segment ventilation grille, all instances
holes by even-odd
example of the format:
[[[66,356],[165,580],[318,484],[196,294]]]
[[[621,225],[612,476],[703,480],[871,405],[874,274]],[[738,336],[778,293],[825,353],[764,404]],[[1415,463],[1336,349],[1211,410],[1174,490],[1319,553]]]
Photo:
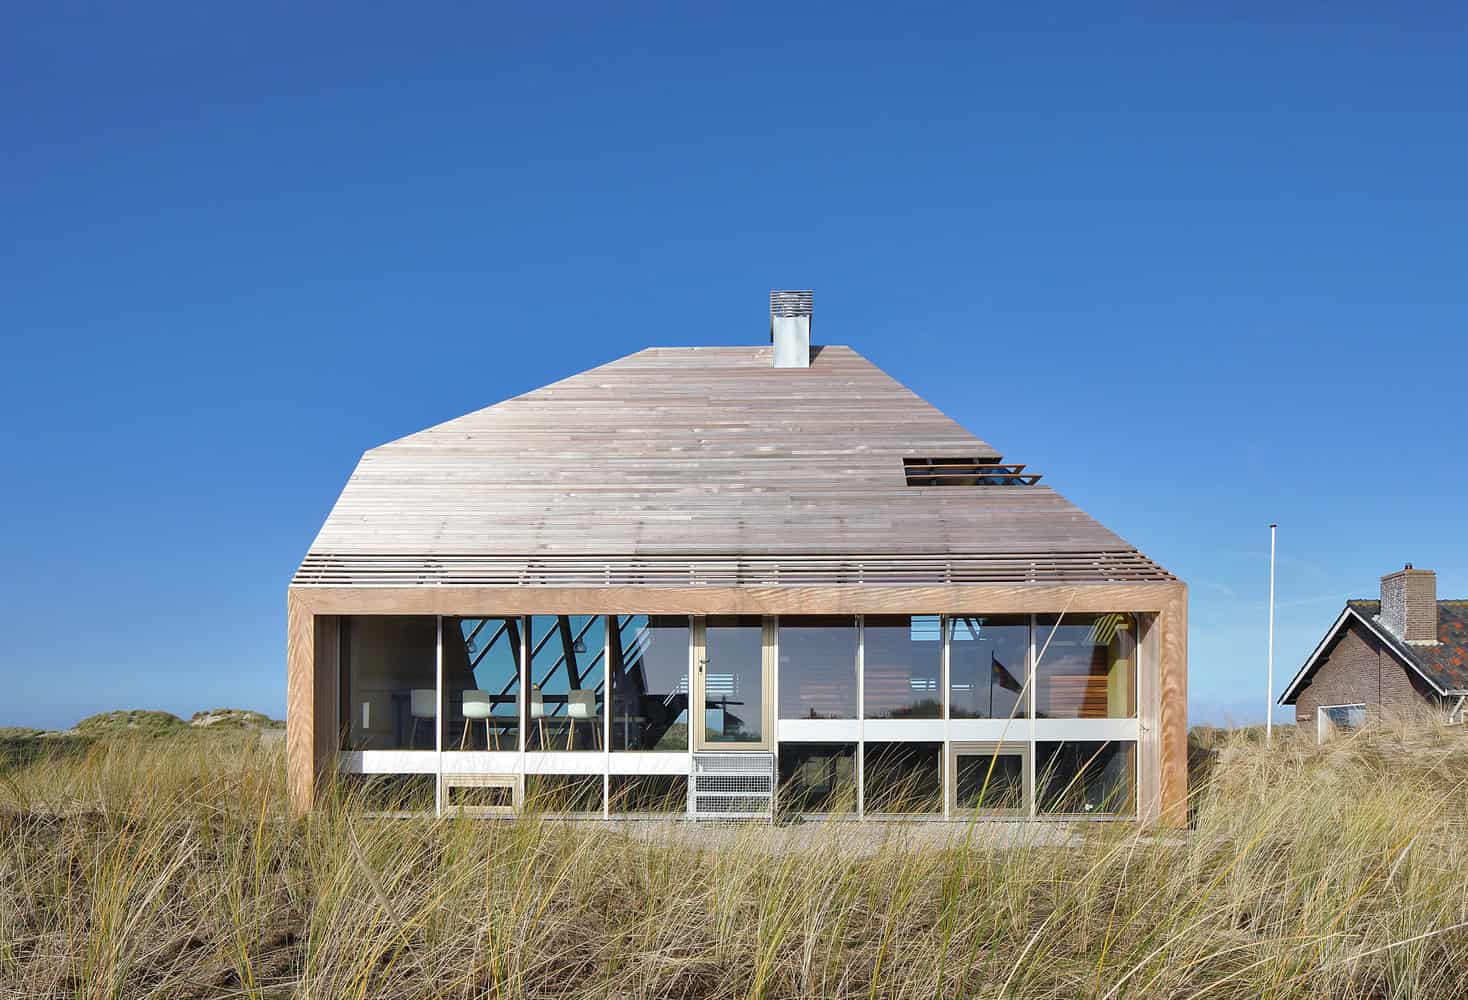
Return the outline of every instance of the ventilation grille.
[[[769,753],[716,752],[693,754],[694,773],[690,788],[690,814],[696,819],[768,819],[772,817],[774,792],[776,779],[774,755]]]
[[[1024,464],[1004,463],[998,459],[938,457],[903,458],[907,486],[1034,486],[1041,478],[1041,473],[1027,472]]]
[[[771,317],[790,317],[811,316],[813,312],[813,290],[771,290]]]

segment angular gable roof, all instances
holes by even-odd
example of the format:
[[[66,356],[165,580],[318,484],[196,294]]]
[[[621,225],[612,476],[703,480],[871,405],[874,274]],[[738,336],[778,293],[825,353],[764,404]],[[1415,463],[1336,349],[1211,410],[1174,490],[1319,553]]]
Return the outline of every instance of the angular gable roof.
[[[1281,705],[1294,704],[1300,690],[1309,683],[1322,658],[1322,653],[1330,647],[1350,619],[1358,620],[1373,632],[1404,666],[1416,671],[1441,694],[1468,692],[1468,600],[1438,600],[1438,643],[1434,645],[1407,642],[1379,621],[1381,601],[1354,599],[1348,601],[1344,610],[1278,700]]]
[[[296,582],[367,582],[363,575],[382,570],[413,581],[469,561],[538,560],[874,559],[986,556],[1012,569],[1034,555],[1060,564],[1061,575],[1112,565],[1098,579],[1174,579],[1048,486],[909,487],[904,476],[903,457],[1000,458],[999,453],[848,347],[815,347],[809,369],[774,369],[770,348],[651,348],[370,450],[364,455],[311,547]]]

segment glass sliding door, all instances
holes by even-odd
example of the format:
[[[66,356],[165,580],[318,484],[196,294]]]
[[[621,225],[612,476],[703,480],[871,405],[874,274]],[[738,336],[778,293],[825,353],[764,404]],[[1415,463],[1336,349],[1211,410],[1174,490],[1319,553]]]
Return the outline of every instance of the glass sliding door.
[[[773,645],[772,624],[757,616],[719,616],[703,619],[697,629],[695,659],[695,696],[699,711],[695,713],[695,722],[698,728],[695,749],[766,749],[769,745],[769,651]]]

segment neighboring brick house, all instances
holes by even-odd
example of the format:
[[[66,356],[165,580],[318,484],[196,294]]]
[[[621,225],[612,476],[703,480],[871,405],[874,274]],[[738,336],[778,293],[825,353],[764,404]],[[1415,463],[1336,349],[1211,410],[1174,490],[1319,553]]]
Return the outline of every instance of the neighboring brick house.
[[[1333,729],[1358,727],[1368,716],[1400,718],[1429,711],[1441,712],[1454,722],[1464,721],[1468,690],[1468,600],[1437,600],[1435,572],[1407,567],[1381,578],[1381,600],[1350,600],[1281,697],[1279,704],[1296,706],[1296,725],[1322,739]]]

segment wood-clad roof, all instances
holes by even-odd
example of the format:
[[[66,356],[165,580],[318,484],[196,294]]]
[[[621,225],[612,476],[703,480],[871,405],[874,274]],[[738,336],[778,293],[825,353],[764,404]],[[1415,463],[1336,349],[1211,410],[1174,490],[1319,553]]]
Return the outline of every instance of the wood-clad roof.
[[[902,459],[916,456],[997,459],[1000,454],[848,347],[818,347],[808,369],[774,369],[770,348],[651,348],[373,449],[364,455],[315,540],[305,566],[382,564],[450,559],[532,559],[586,568],[588,559],[788,560],[801,558],[882,559],[909,556],[1061,555],[1064,566],[1093,558],[1139,560],[1163,579],[1172,578],[1048,486],[909,487]]]

